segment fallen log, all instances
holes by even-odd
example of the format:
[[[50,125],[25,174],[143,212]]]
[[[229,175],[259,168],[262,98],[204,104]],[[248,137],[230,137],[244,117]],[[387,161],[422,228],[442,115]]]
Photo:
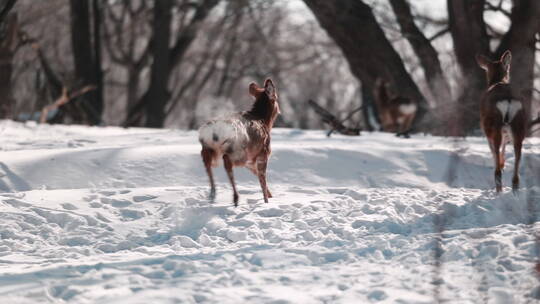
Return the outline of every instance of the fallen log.
[[[41,123],[47,123],[47,117],[49,112],[62,106],[66,104],[72,100],[78,97],[87,93],[88,92],[96,89],[96,86],[88,85],[74,92],[68,92],[68,89],[64,86],[62,90],[62,94],[54,103],[47,106],[42,109],[39,121]]]
[[[343,123],[351,118],[353,114],[361,110],[362,107],[356,109],[351,112],[345,119],[340,121],[337,117],[321,106],[314,101],[309,99],[308,103],[321,118],[323,122],[328,124],[331,128],[327,134],[329,138],[333,132],[337,132],[344,135],[353,136],[359,136],[361,129],[357,128],[350,128],[343,125]]]

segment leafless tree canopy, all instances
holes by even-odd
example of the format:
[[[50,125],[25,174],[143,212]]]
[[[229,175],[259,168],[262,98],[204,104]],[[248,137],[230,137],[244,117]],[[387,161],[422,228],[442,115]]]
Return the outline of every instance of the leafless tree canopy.
[[[515,92],[526,99],[531,113],[536,113],[539,59],[540,2],[533,0],[435,0],[427,8],[406,0],[347,0],[337,1],[315,0],[274,1],[266,0],[113,0],[49,0],[45,2],[28,0],[1,0],[0,5],[0,117],[20,120],[37,119],[44,108],[61,98],[64,87],[74,93],[89,85],[96,88],[49,112],[47,122],[134,126],[196,128],[208,117],[250,106],[245,86],[252,80],[271,77],[279,84],[283,115],[277,120],[277,126],[320,129],[324,125],[306,103],[311,99],[341,119],[362,105],[362,110],[354,113],[348,124],[353,128],[372,130],[381,128],[373,92],[376,79],[385,79],[394,95],[412,99],[419,105],[412,131],[454,135],[472,134],[478,130],[478,101],[486,86],[484,74],[473,59],[477,53],[496,58],[509,48],[514,56],[511,77]]]

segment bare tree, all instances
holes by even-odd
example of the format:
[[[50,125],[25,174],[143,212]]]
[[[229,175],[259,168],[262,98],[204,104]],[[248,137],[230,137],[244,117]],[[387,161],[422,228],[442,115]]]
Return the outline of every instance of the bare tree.
[[[151,19],[151,9],[147,0],[136,1],[126,0],[119,2],[105,2],[104,43],[105,49],[110,60],[115,64],[119,65],[126,70],[127,75],[127,79],[121,86],[125,86],[126,106],[126,114],[135,106],[138,100],[141,89],[142,75],[143,70],[148,67],[150,60],[150,31],[149,27]]]
[[[458,84],[458,96],[454,104],[450,98],[451,94],[436,51],[431,44],[429,39],[421,32],[416,24],[408,2],[403,0],[391,0],[390,2],[401,30],[401,34],[408,40],[420,62],[429,88],[435,98],[446,100],[457,111],[464,114],[459,122],[452,125],[459,126],[459,130],[445,130],[451,134],[466,134],[478,128],[478,104],[481,92],[486,87],[483,72],[478,68],[474,59],[476,54],[484,54],[494,57],[509,49],[516,54],[516,66],[512,71],[512,83],[516,92],[530,100],[534,76],[535,44],[535,36],[540,26],[540,2],[531,0],[515,1],[511,12],[505,12],[511,22],[510,30],[495,37],[490,37],[483,13],[489,9],[502,10],[501,6],[495,6],[484,0],[447,0],[449,18],[447,22],[454,44],[454,53],[462,75]],[[424,99],[413,80],[403,67],[403,61],[386,38],[369,5],[361,1],[352,0],[340,1],[303,0],[313,12],[322,26],[342,49],[354,75],[365,85],[372,87],[374,74],[388,79],[401,94],[420,101],[420,119],[428,109]],[[490,50],[491,41],[501,39],[495,50]],[[445,119],[457,119],[452,115],[448,115]],[[434,131],[430,128],[422,128],[427,131]]]
[[[100,124],[104,106],[103,97],[103,79],[101,63],[101,39],[100,35],[101,13],[101,6],[99,0],[92,0],[92,13],[90,10],[90,0],[70,0],[71,22],[71,37],[76,79],[83,85],[95,85],[97,89],[79,98],[87,115],[90,119],[89,123],[94,124]]]
[[[349,63],[352,73],[365,85],[372,88],[377,78],[384,78],[391,82],[395,87],[399,88],[400,94],[418,102],[419,109],[416,121],[420,120],[428,111],[427,101],[416,84],[406,70],[402,60],[386,37],[375,17],[370,6],[361,1],[353,0],[334,1],[312,0],[303,0],[314,14],[322,26],[335,41],[342,50]]]
[[[18,32],[19,28],[17,14],[10,13],[17,0],[2,0],[0,3],[0,117],[5,118],[10,117],[12,113],[12,108],[14,103],[12,89],[11,80],[13,72],[13,57],[17,47],[18,41]]]
[[[438,57],[438,53],[433,46],[430,41],[419,28],[415,23],[413,15],[408,1],[404,0],[389,0],[398,23],[400,26],[403,37],[405,37],[412,47],[421,64],[428,85],[434,98],[443,102],[449,102],[452,98],[450,88]]]
[[[172,69],[178,65],[183,59],[188,49],[197,36],[202,23],[206,18],[211,10],[218,4],[219,0],[202,0],[196,3],[188,2],[182,3],[178,8],[184,15],[184,19],[189,19],[185,23],[181,22],[180,27],[177,31],[173,45],[169,48],[169,43],[172,38],[171,25],[171,12],[173,5],[172,0],[167,0],[163,1],[155,1],[154,6],[154,14],[151,51],[153,60],[152,60],[150,83],[148,88],[139,101],[131,110],[124,125],[132,125],[134,121],[138,119],[144,108],[145,122],[145,126],[150,127],[163,127],[166,116],[166,106],[170,99],[171,95],[168,90],[169,81]]]

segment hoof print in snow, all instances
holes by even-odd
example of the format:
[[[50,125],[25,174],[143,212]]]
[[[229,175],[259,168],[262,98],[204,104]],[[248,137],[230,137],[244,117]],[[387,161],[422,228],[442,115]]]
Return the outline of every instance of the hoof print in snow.
[[[228,230],[226,235],[229,240],[233,242],[237,242],[246,240],[247,238],[247,234],[245,231],[235,230]]]
[[[145,214],[143,211],[128,209],[121,209],[120,212],[124,219],[127,220],[134,220],[139,219],[145,216]]]
[[[116,191],[104,190],[103,191],[99,191],[98,193],[104,196],[111,196],[116,194],[117,193]]]
[[[357,139],[339,136],[327,138],[319,131],[272,130],[273,155],[268,167],[270,184],[279,196],[265,205],[258,181],[249,171],[239,170],[237,178],[242,184],[240,208],[232,208],[230,188],[225,170],[216,170],[216,187],[221,190],[216,203],[208,204],[208,180],[195,145],[197,141],[194,131],[176,131],[153,129],[34,125],[30,133],[18,123],[2,120],[0,127],[7,125],[2,152],[0,188],[0,258],[0,282],[0,303],[80,302],[103,303],[119,301],[130,303],[178,302],[183,303],[320,303],[435,303],[432,290],[439,288],[450,302],[470,302],[482,297],[497,303],[526,303],[540,300],[539,267],[535,268],[537,242],[531,228],[538,226],[538,217],[531,213],[530,203],[540,201],[538,182],[533,170],[523,170],[521,196],[512,196],[508,175],[504,176],[505,192],[498,196],[491,190],[492,160],[484,139],[471,137],[460,143],[471,147],[460,155],[460,165],[455,167],[455,183],[448,186],[445,171],[456,147],[452,140],[433,136],[415,138],[413,145],[406,145],[389,134],[374,132]],[[540,164],[537,151],[540,139],[531,137],[527,155],[529,165]],[[66,149],[65,142],[87,137],[96,143],[85,143],[89,148]],[[443,271],[434,279],[436,256]],[[26,145],[14,145],[18,141],[26,141]]]
[[[133,196],[133,201],[137,203],[142,202],[149,200],[151,200],[157,198],[157,196],[149,195],[140,195],[136,196]]]
[[[66,210],[77,210],[78,208],[74,205],[70,203],[65,203],[61,205],[63,209],[64,208]]]
[[[375,302],[377,301],[381,301],[385,300],[388,296],[387,296],[386,292],[385,292],[381,290],[372,290],[367,296],[367,298],[371,301]]]
[[[200,248],[201,246],[191,238],[187,236],[183,235],[179,235],[181,236],[175,236],[171,238],[170,242],[173,244],[177,244],[185,248]]]
[[[259,215],[263,217],[278,217],[282,216],[285,212],[284,210],[277,208],[271,208],[267,209],[263,209],[256,212]]]

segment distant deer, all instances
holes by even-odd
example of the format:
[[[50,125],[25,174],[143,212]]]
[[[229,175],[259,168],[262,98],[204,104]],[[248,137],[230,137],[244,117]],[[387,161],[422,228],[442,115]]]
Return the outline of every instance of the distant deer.
[[[396,136],[403,136],[407,138],[410,137],[408,133],[409,132],[417,110],[417,104],[411,99],[401,96],[391,96],[387,87],[389,84],[381,78],[376,80],[374,95],[379,115],[383,130],[389,132],[396,132]]]
[[[249,83],[249,94],[256,98],[251,110],[233,114],[224,118],[212,120],[204,124],[199,130],[199,140],[202,146],[201,154],[210,182],[211,189],[210,194],[210,199],[214,200],[216,192],[212,168],[217,166],[221,158],[222,160],[233,190],[233,197],[234,207],[238,206],[239,196],[236,187],[233,174],[233,167],[245,167],[252,171],[258,178],[261,186],[265,204],[272,196],[267,186],[266,175],[267,163],[271,152],[270,143],[270,133],[274,123],[280,111],[276,89],[271,79],[266,79],[263,89],[255,83]]]
[[[477,54],[476,59],[479,66],[486,71],[488,87],[481,100],[480,110],[481,126],[488,140],[495,164],[495,173],[494,175],[497,193],[502,191],[501,171],[504,167],[505,160],[504,156],[506,143],[513,142],[514,148],[515,160],[514,173],[512,181],[512,188],[515,193],[519,187],[519,168],[521,156],[522,144],[527,132],[528,120],[528,115],[523,102],[524,99],[517,97],[512,93],[509,81],[511,62],[511,51],[506,51],[498,61],[491,61],[487,57]]]

